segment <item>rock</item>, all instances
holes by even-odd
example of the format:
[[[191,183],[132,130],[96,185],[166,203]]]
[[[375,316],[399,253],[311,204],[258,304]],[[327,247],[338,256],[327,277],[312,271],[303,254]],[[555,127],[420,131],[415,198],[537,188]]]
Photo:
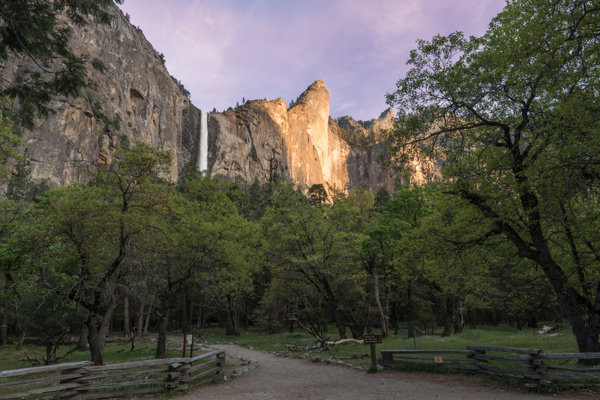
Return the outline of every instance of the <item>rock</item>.
[[[378,372],[380,370],[382,370],[385,368],[381,365],[377,364],[376,369],[377,367]]]
[[[250,371],[253,371],[257,369],[254,365],[248,365],[247,369]]]
[[[244,374],[249,372],[249,369],[247,367],[243,367],[241,370],[242,373]]]
[[[190,101],[182,93],[161,61],[158,53],[139,30],[129,23],[117,6],[111,5],[108,10],[114,18],[110,25],[98,25],[91,22],[87,25],[73,27],[70,45],[76,54],[87,56],[88,84],[81,98],[56,98],[48,105],[54,111],[47,119],[37,121],[35,130],[23,132],[23,141],[31,161],[32,179],[37,180],[47,179],[50,187],[63,186],[80,180],[81,176],[78,169],[81,159],[106,165],[111,162],[113,150],[121,146],[122,137],[133,139],[136,134],[144,141],[158,147],[177,149],[180,135],[183,129],[184,111],[190,108]],[[11,79],[17,75],[26,76],[31,68],[27,58],[9,58],[0,68],[4,77]],[[174,152],[175,161],[171,173],[173,178],[177,177],[179,151]],[[92,65],[93,60],[98,60],[104,68],[99,68]]]
[[[316,356],[314,357],[313,357],[310,361],[314,363],[319,362],[323,361],[322,360],[321,357],[317,356]]]
[[[234,379],[238,377],[239,376],[235,373],[232,373],[230,376],[230,378]]]
[[[358,370],[362,370],[363,368],[359,366],[357,366],[352,369]]]
[[[347,367],[351,368],[354,366],[352,364],[348,363],[344,365]]]
[[[173,149],[174,162],[169,176],[175,181],[186,162],[197,164],[201,111],[192,105],[162,62],[159,55],[140,30],[130,24],[117,6],[111,6],[113,24],[73,27],[71,46],[75,52],[88,58],[88,85],[83,98],[57,98],[48,105],[54,111],[46,119],[37,121],[35,129],[23,132],[23,141],[31,161],[32,178],[36,181],[47,179],[51,187],[62,186],[85,179],[79,174],[78,165],[83,161],[110,166],[115,151],[124,143],[138,137],[143,141],[166,150]],[[357,186],[375,190],[384,185],[391,193],[396,177],[389,177],[376,160],[383,149],[381,131],[392,127],[393,113],[391,109],[384,111],[378,119],[366,122],[356,121],[349,117],[342,117],[335,121],[329,117],[330,96],[324,82],[318,79],[303,92],[296,103],[289,110],[284,99],[250,101],[234,110],[208,115],[208,169],[213,176],[221,175],[230,179],[242,178],[247,182],[266,182],[272,177],[292,180],[307,187],[317,183],[344,191]],[[3,77],[10,79],[16,76],[27,75],[32,63],[24,58],[9,58],[0,68]],[[423,159],[416,163],[415,181],[421,183],[437,171],[435,164]],[[106,68],[97,68],[98,61]]]
[[[336,360],[331,358],[327,359],[325,359],[321,361],[321,363],[328,364],[336,364]]]
[[[344,365],[344,362],[339,360],[337,362],[338,365]]]

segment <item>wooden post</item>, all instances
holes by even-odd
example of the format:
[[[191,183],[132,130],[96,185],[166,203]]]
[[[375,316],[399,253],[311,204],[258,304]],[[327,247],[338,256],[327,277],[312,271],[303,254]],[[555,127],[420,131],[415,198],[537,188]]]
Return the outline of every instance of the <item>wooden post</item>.
[[[376,347],[375,343],[371,343],[370,345],[371,355],[371,366],[375,371],[377,367],[376,360]]]
[[[216,359],[217,357],[217,361],[216,365],[219,367],[219,371],[216,374],[215,380],[216,379],[217,381],[222,380],[223,380],[225,369],[225,361],[226,353],[225,352],[217,354]]]
[[[194,336],[192,332],[191,335],[191,339],[192,337],[190,348],[190,358],[193,358],[194,342]],[[190,365],[191,367],[191,364]]]
[[[376,349],[375,345],[378,343],[382,343],[382,335],[368,334],[366,336],[365,334],[363,340],[365,344],[370,344],[371,352],[371,361],[372,367],[376,372],[377,370],[376,355]]]
[[[523,373],[526,387],[530,387],[534,388],[542,385],[551,386],[551,381],[546,379],[547,366],[545,364],[538,354],[529,354],[531,355],[521,356],[521,359],[527,360],[527,363],[523,364]]]
[[[393,355],[391,352],[383,350],[381,353],[383,360],[384,367],[392,367],[394,363],[393,359]]]

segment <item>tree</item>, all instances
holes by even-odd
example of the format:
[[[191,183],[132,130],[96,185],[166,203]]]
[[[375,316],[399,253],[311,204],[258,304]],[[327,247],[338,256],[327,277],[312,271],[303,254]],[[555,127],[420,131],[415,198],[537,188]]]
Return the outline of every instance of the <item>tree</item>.
[[[50,110],[47,106],[54,96],[69,96],[78,97],[85,84],[86,69],[85,65],[86,57],[76,55],[69,45],[72,29],[68,23],[78,26],[86,25],[89,16],[96,23],[109,24],[113,16],[108,8],[114,3],[121,4],[123,0],[70,0],[56,1],[34,0],[4,0],[0,4],[0,63],[5,63],[10,57],[23,56],[31,63],[32,73],[12,79],[3,72],[0,72],[0,81],[4,82],[0,87],[0,91],[11,99],[18,100],[19,104],[16,122],[28,128],[33,127],[34,116],[47,116]],[[63,14],[66,18],[60,19]]]
[[[21,144],[21,139],[14,132],[12,121],[7,117],[3,116],[0,111],[0,184],[7,183],[11,178],[11,174],[12,170],[10,160],[13,160],[17,162],[23,162],[24,160],[23,155],[19,153],[15,150],[17,146]]]
[[[411,162],[425,156],[438,161],[445,177],[444,192],[459,199],[458,206],[475,210],[473,221],[486,229],[477,237],[465,236],[462,241],[477,244],[499,235],[509,240],[519,257],[531,260],[543,270],[555,293],[565,315],[570,321],[581,352],[599,352],[600,316],[600,238],[597,234],[600,211],[600,114],[597,103],[600,80],[598,32],[600,28],[600,9],[595,1],[531,0],[512,0],[492,22],[485,36],[466,38],[460,33],[434,37],[431,41],[420,40],[407,62],[414,67],[397,83],[398,91],[388,96],[389,103],[398,107],[397,127],[388,150],[395,163],[407,171]]]
[[[359,314],[366,296],[363,289],[367,274],[359,268],[358,255],[363,237],[361,233],[364,228],[360,214],[360,200],[353,203],[354,199],[345,203],[333,206],[326,203],[313,205],[305,195],[290,184],[283,187],[275,196],[273,206],[267,210],[262,220],[265,239],[264,249],[272,268],[272,278],[275,283],[271,288],[277,290],[281,293],[282,289],[276,285],[285,285],[287,295],[285,299],[288,303],[295,302],[305,318],[312,322],[318,319],[318,314],[327,313],[333,315],[340,337],[346,339],[346,327],[350,326],[354,337],[362,338],[366,322]],[[367,208],[372,207],[372,196],[369,203],[365,201]]]
[[[157,215],[162,214],[169,201],[169,187],[160,181],[159,176],[168,174],[172,158],[170,152],[158,150],[137,140],[130,149],[120,149],[115,152],[112,165],[108,168],[98,167],[92,170],[93,180],[89,186],[77,185],[51,190],[40,196],[41,203],[38,207],[44,218],[38,230],[56,241],[56,269],[60,268],[66,277],[72,278],[61,291],[69,298],[88,310],[88,339],[92,361],[97,364],[102,365],[103,332],[106,332],[107,326],[99,332],[98,321],[107,300],[108,313],[103,320],[108,321],[116,304],[114,296],[115,283],[129,272],[123,267],[134,243],[152,227]]]

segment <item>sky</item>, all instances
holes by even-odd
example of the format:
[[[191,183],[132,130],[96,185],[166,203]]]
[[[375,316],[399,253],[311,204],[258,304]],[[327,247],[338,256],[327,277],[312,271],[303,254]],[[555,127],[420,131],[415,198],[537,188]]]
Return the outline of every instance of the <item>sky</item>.
[[[192,104],[201,109],[221,111],[245,99],[262,99],[273,100],[281,97],[289,104],[317,79],[323,80],[330,94],[330,115],[335,118],[345,115],[364,120],[376,118],[389,107],[386,103],[386,94],[394,91],[396,82],[408,71],[407,61],[411,50],[416,48],[416,39],[429,39],[438,34],[446,35],[456,31],[478,36],[484,34],[491,19],[503,9],[506,0],[191,0],[127,0],[119,7],[128,14],[132,24],[139,26],[157,51],[164,54],[169,72],[183,83],[191,93]]]

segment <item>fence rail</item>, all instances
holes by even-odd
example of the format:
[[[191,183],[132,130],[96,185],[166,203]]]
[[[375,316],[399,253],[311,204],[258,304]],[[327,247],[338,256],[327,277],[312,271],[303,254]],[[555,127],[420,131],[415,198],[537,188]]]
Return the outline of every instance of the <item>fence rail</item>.
[[[35,400],[46,400],[70,397],[83,400],[122,397],[138,394],[158,393],[167,390],[186,389],[189,383],[201,380],[222,378],[225,367],[225,350],[221,349],[190,358],[176,358],[142,361],[100,366],[95,366],[90,362],[78,362],[6,371],[0,371],[0,399],[12,399],[36,396]]]
[[[572,387],[600,386],[600,368],[593,366],[587,367],[580,365],[583,360],[600,360],[600,353],[578,353],[544,354],[541,349],[530,349],[494,346],[468,346],[466,350],[381,350],[384,367],[392,367],[400,365],[430,365],[434,363],[448,368],[470,370],[492,375],[523,379],[526,387],[551,386],[555,383]],[[577,360],[576,367],[563,365],[572,360]],[[556,362],[565,361],[561,364]]]

